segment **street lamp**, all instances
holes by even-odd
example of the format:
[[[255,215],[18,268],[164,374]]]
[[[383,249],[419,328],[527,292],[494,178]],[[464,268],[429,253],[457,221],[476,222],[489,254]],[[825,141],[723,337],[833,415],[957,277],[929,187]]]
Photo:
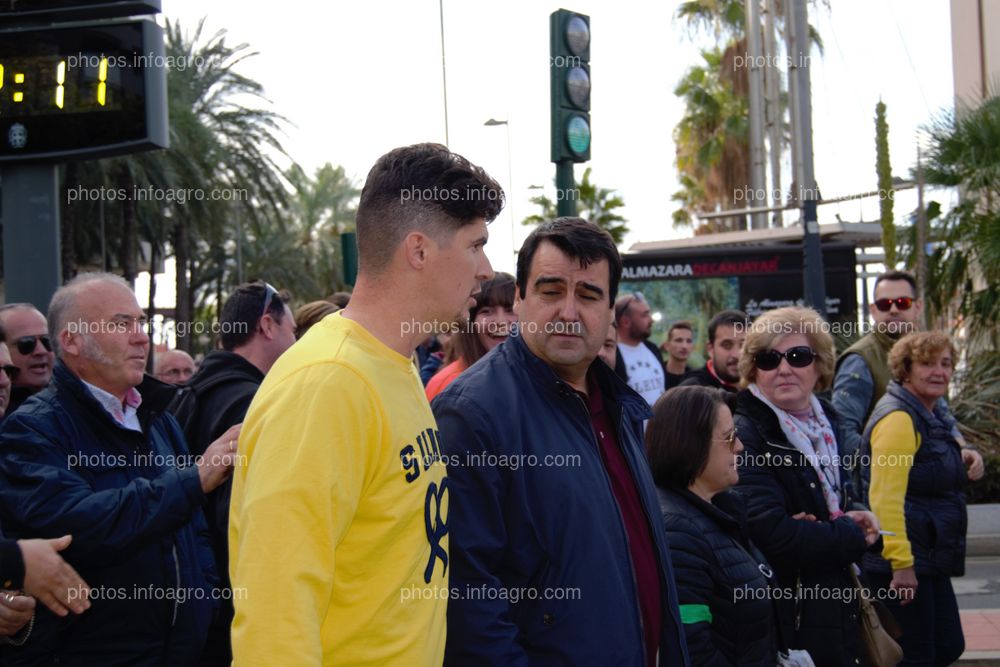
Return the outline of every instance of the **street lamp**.
[[[506,201],[511,220],[511,230],[512,252],[515,258],[518,252],[515,237],[515,220],[513,206],[513,194],[514,188],[512,179],[512,175],[509,121],[490,118],[483,125],[489,127],[504,126],[506,135],[507,147],[508,173],[508,189]]]

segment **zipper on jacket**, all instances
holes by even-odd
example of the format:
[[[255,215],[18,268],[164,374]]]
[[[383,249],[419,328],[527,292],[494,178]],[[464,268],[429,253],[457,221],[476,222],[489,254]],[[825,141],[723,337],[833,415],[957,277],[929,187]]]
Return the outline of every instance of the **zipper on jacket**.
[[[175,627],[178,614],[179,603],[180,595],[181,579],[179,559],[175,540],[172,545],[172,552],[174,560],[177,589],[175,592],[174,601],[174,609],[171,623],[171,627]]]
[[[612,486],[608,472],[603,460],[599,438],[594,429],[587,406],[577,392],[573,391],[576,400],[582,405],[588,426],[592,436],[592,441],[595,445],[605,480],[619,518],[619,524],[623,533],[628,553],[628,560],[635,594],[634,598],[639,622],[640,636],[640,643],[643,659],[643,665],[648,665],[648,657],[646,653],[644,623],[641,605],[639,600],[637,576],[632,558],[630,542],[624,519]],[[662,596],[663,592],[661,590],[661,608],[662,606]],[[625,466],[629,468],[627,460]]]

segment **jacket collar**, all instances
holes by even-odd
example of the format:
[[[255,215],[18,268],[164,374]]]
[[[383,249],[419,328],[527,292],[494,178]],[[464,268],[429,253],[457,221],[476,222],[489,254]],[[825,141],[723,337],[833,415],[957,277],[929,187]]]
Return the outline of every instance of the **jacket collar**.
[[[519,328],[515,326],[509,338],[502,344],[511,360],[526,371],[529,379],[539,390],[563,396],[575,396],[575,390],[567,383],[557,376],[553,369],[529,349],[520,333]],[[652,415],[650,408],[645,399],[633,390],[610,368],[600,358],[595,358],[588,370],[596,379],[605,401],[620,405],[626,416],[632,419],[641,420],[649,419]]]
[[[202,362],[196,375],[190,380],[188,384],[197,384],[200,379],[216,375],[218,373],[225,372],[231,374],[240,374],[245,376],[247,380],[260,384],[264,378],[264,374],[253,364],[240,354],[224,350],[214,350],[206,355]]]
[[[137,411],[140,423],[145,431],[152,418],[164,412],[177,391],[176,387],[166,384],[145,373],[143,380],[136,388],[142,396],[142,402]],[[117,424],[79,378],[67,367],[61,359],[57,359],[53,370],[52,387],[57,391],[65,392],[75,400],[113,424]]]
[[[905,404],[912,412],[912,414],[917,415],[927,422],[938,420],[950,428],[953,424],[954,419],[950,414],[943,400],[939,399],[936,403],[933,411],[929,411],[917,397],[895,380],[891,380],[887,388],[886,392]]]

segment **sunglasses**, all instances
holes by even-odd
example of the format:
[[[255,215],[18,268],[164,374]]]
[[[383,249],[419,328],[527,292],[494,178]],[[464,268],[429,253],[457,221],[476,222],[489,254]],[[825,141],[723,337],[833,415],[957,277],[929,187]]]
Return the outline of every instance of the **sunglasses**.
[[[279,296],[277,291],[271,284],[264,282],[265,290],[265,297],[263,309],[261,315],[261,317],[267,314],[274,299],[274,298]]]
[[[646,302],[644,295],[640,292],[633,292],[627,299],[623,301],[617,306],[615,316],[616,314],[616,320],[621,317],[634,301],[642,302]]]
[[[18,376],[20,370],[17,366],[9,364],[2,365],[2,370],[7,376],[11,382],[14,382]]]
[[[775,350],[769,350],[758,352],[754,355],[754,363],[757,369],[766,371],[770,371],[778,368],[783,357],[788,362],[789,366],[796,368],[802,368],[807,367],[812,364],[816,356],[815,352],[810,348],[806,346],[797,346],[788,349],[784,352],[779,352]]]
[[[36,348],[37,342],[40,341],[44,349],[48,352],[52,352],[51,338],[47,335],[37,335],[39,336],[28,335],[16,339],[15,344],[18,351],[21,355],[30,355]]]
[[[908,297],[904,296],[893,299],[889,298],[884,298],[876,299],[874,303],[877,309],[882,312],[889,312],[893,304],[895,304],[898,310],[903,311],[909,310],[912,306],[914,301],[914,297]]]

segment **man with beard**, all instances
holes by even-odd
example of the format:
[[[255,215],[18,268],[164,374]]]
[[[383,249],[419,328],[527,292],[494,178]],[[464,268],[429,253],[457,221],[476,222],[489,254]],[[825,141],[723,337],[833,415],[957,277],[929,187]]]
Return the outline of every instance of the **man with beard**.
[[[619,354],[616,369],[629,385],[652,405],[665,390],[663,359],[662,354],[655,344],[648,340],[652,331],[652,323],[651,308],[641,293],[636,292],[619,297],[616,301],[614,309],[618,332],[618,342]]]
[[[609,234],[580,218],[560,218],[535,228],[518,254],[514,309],[520,319],[516,333],[456,379],[432,404],[440,429],[441,449],[449,467],[451,578],[445,665],[593,664],[643,667],[687,664],[686,650],[670,558],[643,445],[642,424],[652,414],[646,402],[596,356],[608,332],[623,264]]]
[[[0,327],[4,331],[13,363],[19,370],[13,384],[6,411],[8,415],[18,408],[24,401],[47,386],[51,378],[55,358],[45,316],[29,303],[12,303],[0,307]]]
[[[740,377],[738,367],[740,355],[749,325],[747,316],[744,312],[736,310],[724,310],[715,315],[708,323],[708,340],[706,347],[708,358],[703,368],[690,372],[680,386],[703,386],[719,388],[734,392],[738,392]]]
[[[861,442],[861,435],[871,411],[885,392],[891,378],[888,362],[888,353],[897,340],[915,329],[922,307],[920,300],[916,298],[916,280],[911,274],[901,271],[889,271],[879,276],[875,282],[873,300],[868,307],[874,323],[873,330],[846,350],[838,359],[833,388],[833,405],[844,426],[845,450],[848,454],[858,452]]]

